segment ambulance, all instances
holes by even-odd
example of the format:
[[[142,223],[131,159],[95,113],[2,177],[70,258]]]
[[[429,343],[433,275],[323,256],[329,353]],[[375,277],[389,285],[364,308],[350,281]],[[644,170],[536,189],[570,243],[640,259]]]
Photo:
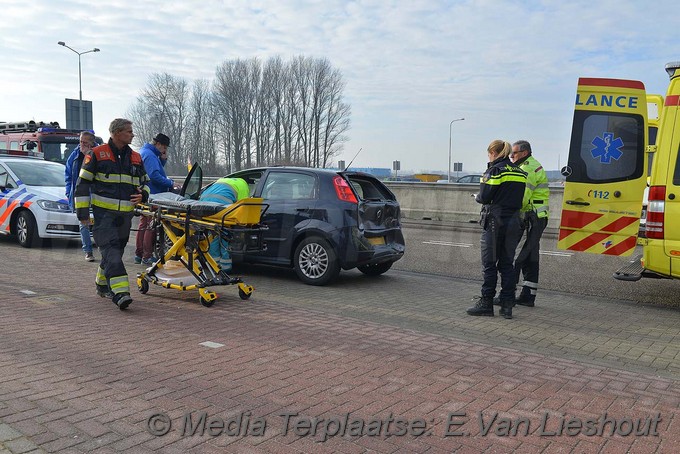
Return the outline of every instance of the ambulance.
[[[558,243],[559,249],[617,256],[631,256],[639,243],[643,254],[613,274],[615,278],[623,280],[637,280],[643,277],[680,278],[680,89],[680,61],[665,65],[670,81],[666,96],[647,95],[642,81],[596,78],[580,78],[578,82],[568,161],[560,171],[566,178]],[[649,184],[644,237],[637,237],[645,190]],[[648,115],[648,100],[662,108],[657,118],[650,122]]]

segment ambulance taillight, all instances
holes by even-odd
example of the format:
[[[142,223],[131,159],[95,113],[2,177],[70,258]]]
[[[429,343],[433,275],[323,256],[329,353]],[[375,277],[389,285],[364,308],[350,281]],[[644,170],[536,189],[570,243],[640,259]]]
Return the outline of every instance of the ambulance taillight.
[[[649,190],[646,225],[646,237],[650,239],[664,239],[664,228],[665,200],[666,190],[665,186],[651,186]]]

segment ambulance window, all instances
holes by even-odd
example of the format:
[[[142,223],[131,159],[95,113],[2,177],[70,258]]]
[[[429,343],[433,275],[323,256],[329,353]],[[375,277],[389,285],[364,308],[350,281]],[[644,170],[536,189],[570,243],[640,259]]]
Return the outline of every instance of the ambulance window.
[[[644,164],[644,124],[641,116],[625,114],[605,114],[580,111],[575,113],[569,164],[573,172],[567,181],[573,181],[595,183],[605,183],[639,178],[643,174]]]
[[[19,150],[19,142],[17,141],[11,141],[10,144],[10,150]]]

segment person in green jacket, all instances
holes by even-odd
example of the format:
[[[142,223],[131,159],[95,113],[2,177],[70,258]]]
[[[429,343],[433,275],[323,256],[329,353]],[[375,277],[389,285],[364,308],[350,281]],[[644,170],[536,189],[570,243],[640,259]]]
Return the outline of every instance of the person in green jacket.
[[[517,284],[521,274],[524,279],[521,292],[515,300],[516,304],[531,307],[535,306],[535,300],[538,287],[539,273],[539,258],[540,240],[548,221],[549,192],[548,179],[545,171],[540,163],[533,157],[530,143],[525,140],[519,140],[512,145],[511,162],[528,174],[521,212],[524,218],[525,228],[520,251],[515,260],[514,267]]]
[[[249,187],[245,180],[238,178],[220,178],[202,192],[198,200],[221,203],[227,205],[234,203],[249,196]],[[228,242],[219,236],[210,241],[209,253],[222,269],[227,272],[231,271],[232,267],[232,261],[228,249]]]

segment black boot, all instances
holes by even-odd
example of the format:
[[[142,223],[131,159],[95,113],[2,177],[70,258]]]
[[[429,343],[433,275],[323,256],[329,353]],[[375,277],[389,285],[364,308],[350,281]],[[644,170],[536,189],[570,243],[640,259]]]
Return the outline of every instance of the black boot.
[[[506,319],[512,319],[512,309],[514,305],[514,301],[510,300],[511,301],[502,301],[501,304],[501,308],[499,312],[499,314],[503,316]]]
[[[534,307],[535,303],[535,297],[537,296],[531,294],[529,289],[525,286],[519,296],[515,300],[515,304],[524,306],[529,307]]]
[[[478,300],[475,305],[467,309],[467,314],[474,316],[494,316],[493,301],[493,297],[487,297],[481,296]]]
[[[121,311],[127,309],[127,308],[132,302],[133,301],[129,293],[125,292],[127,293],[120,293],[116,294],[113,298],[113,302],[118,306]]]
[[[96,291],[97,295],[103,298],[107,298],[109,299],[113,298],[114,294],[113,293],[108,286],[109,285],[101,285],[97,284],[96,287]]]

